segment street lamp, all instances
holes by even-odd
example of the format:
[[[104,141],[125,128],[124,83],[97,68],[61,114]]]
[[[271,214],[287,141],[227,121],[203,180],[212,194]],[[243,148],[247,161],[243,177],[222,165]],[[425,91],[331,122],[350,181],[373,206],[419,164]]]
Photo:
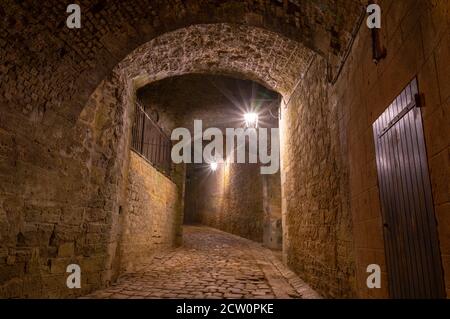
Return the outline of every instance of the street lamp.
[[[245,123],[247,128],[257,128],[258,124],[258,114],[253,112],[248,112],[250,113],[245,113],[244,116]]]
[[[213,172],[217,170],[218,166],[217,162],[211,162],[210,165],[211,172],[212,170]]]

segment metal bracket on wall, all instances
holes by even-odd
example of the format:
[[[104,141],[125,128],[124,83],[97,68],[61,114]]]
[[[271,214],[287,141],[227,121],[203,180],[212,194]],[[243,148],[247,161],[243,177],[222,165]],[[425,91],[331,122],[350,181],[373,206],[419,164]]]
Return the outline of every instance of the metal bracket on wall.
[[[400,120],[411,110],[415,107],[420,107],[422,106],[422,102],[423,96],[420,94],[415,94],[414,96],[414,100],[405,108],[392,119],[382,130],[378,136],[378,138],[380,138],[391,128]]]
[[[374,64],[378,64],[381,60],[386,58],[387,56],[387,52],[386,48],[382,45],[381,41],[380,30],[378,29],[372,29],[371,33],[372,35],[372,40],[373,60]]]
[[[400,120],[412,109],[417,106],[415,101],[413,101],[405,108],[392,119],[382,130],[379,134],[378,137],[379,138],[383,137],[390,128],[391,128]]]

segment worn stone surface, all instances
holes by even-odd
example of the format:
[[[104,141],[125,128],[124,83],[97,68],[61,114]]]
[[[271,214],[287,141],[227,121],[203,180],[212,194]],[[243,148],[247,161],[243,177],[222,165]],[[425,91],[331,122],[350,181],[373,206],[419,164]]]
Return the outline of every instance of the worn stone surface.
[[[443,265],[447,283],[450,271],[448,261],[448,225],[444,216],[450,213],[444,206],[449,200],[449,174],[448,165],[450,121],[448,107],[448,79],[444,80],[443,73],[447,67],[441,62],[450,57],[448,47],[450,33],[449,20],[449,1],[379,1],[384,13],[383,26],[381,30],[383,44],[387,50],[387,57],[377,65],[371,62],[371,43],[370,32],[363,27],[359,33],[351,53],[340,78],[330,92],[330,101],[338,110],[339,125],[344,158],[348,165],[349,191],[354,233],[354,239],[358,296],[365,298],[385,298],[389,296],[381,214],[372,128],[372,124],[390,104],[410,81],[417,75],[420,93],[425,97],[422,109],[425,136],[440,242]],[[382,289],[367,289],[365,284],[367,264],[379,264],[382,269]]]
[[[65,4],[61,2],[7,1],[0,8],[2,14],[0,40],[2,81],[0,93],[2,104],[0,119],[2,145],[1,184],[0,188],[2,243],[0,251],[1,275],[1,295],[9,297],[26,296],[67,296],[108,284],[117,275],[120,255],[119,242],[123,221],[119,213],[125,209],[128,166],[129,132],[134,90],[139,83],[131,83],[132,78],[145,71],[147,75],[144,82],[187,72],[230,73],[253,79],[288,91],[310,56],[304,45],[314,44],[311,33],[292,32],[296,23],[295,13],[300,7],[283,7],[277,2],[267,3],[259,13],[258,3],[248,6],[241,1],[223,2],[207,1],[201,5],[194,1],[186,7],[182,3],[153,2],[149,5],[138,2],[102,3],[86,2],[82,3],[83,29],[71,31],[65,27]],[[66,290],[62,267],[70,262],[79,262],[87,271],[83,291]],[[334,12],[308,6],[314,24],[319,23],[314,15],[328,16],[323,22],[327,29],[333,24]],[[136,47],[149,43],[132,54],[111,73],[115,65]],[[347,25],[343,35],[333,35],[344,40],[353,22],[342,20]],[[98,103],[105,110],[98,113],[92,110]],[[304,44],[297,43],[291,36],[300,36]],[[246,22],[240,25],[226,25],[227,22]],[[221,22],[215,25],[197,25],[202,23]],[[187,26],[172,33],[164,32]]]
[[[128,271],[138,267],[156,252],[172,248],[182,239],[177,239],[182,220],[182,210],[183,206],[180,200],[180,193],[182,189],[166,176],[159,172],[153,167],[143,158],[132,151],[130,161],[130,171],[128,181],[128,206],[123,224],[123,232],[121,240],[121,271]]]
[[[0,295],[6,297],[56,297],[81,294],[112,281],[117,271],[116,252],[120,226],[119,212],[124,203],[120,190],[124,172],[121,159],[117,154],[124,154],[126,148],[119,137],[124,127],[123,122],[126,112],[117,107],[119,99],[113,77],[101,84],[91,97],[76,124],[50,132],[48,127],[42,126],[37,130],[30,127],[28,121],[19,126],[17,122],[5,121],[1,130],[2,144],[11,146],[2,149],[12,168],[2,167],[1,175],[9,177],[2,180],[2,192],[0,198],[1,224]],[[72,263],[78,263],[83,271],[83,287],[80,291],[66,289],[66,266]],[[2,119],[13,119],[15,115],[2,110]],[[8,133],[12,128],[16,129],[14,134]]]
[[[340,159],[341,155],[338,126],[336,120],[336,109],[331,108],[328,99],[328,85],[324,76],[326,68],[324,60],[316,60],[286,107],[282,104],[281,128],[282,132],[282,172],[283,228],[283,254],[288,265],[321,293],[329,297],[351,297],[355,295],[352,231],[352,220],[346,201],[345,172]]]
[[[191,26],[164,34],[146,43],[135,50],[119,63],[117,68],[130,79],[136,79],[135,84],[140,86],[173,76],[193,73],[227,75],[258,82],[273,90],[286,94],[292,90],[299,75],[305,71],[313,53],[300,44],[278,34],[262,29],[240,25],[220,23],[221,24],[203,24]]]
[[[258,164],[224,164],[219,166],[215,172],[211,172],[208,165],[198,165],[190,169],[188,173],[190,179],[187,185],[187,196],[192,199],[188,202],[191,216],[189,221],[201,223],[213,227],[250,239],[261,242],[263,240],[264,220],[264,216],[262,178]]]
[[[2,73],[6,75],[2,82],[1,96],[12,105],[16,105],[21,109],[36,112],[55,110],[64,117],[76,118],[91,94],[103,78],[109,74],[113,67],[135,48],[167,32],[197,24],[232,23],[261,28],[286,36],[324,54],[342,55],[361,7],[360,1],[348,1],[339,5],[332,0],[311,1],[290,1],[282,2],[275,0],[266,1],[238,0],[223,1],[217,0],[202,0],[185,2],[178,0],[130,0],[115,2],[89,0],[81,2],[82,18],[82,29],[72,30],[66,27],[66,3],[55,0],[38,3],[32,0],[20,1],[7,0],[2,3],[0,11],[2,16],[0,37]],[[208,42],[200,45],[208,47],[212,43]],[[220,38],[214,38],[214,42],[221,43]],[[269,49],[261,44],[261,51]]]
[[[251,241],[206,227],[185,226],[184,231],[185,241],[183,247],[154,255],[152,260],[135,272],[127,273],[121,276],[116,284],[109,288],[92,293],[86,298],[117,298],[121,299],[136,298],[212,298],[216,299],[267,298],[321,298],[318,294],[300,279],[282,265],[270,251]]]
[[[280,171],[276,174],[266,175],[262,177],[263,179],[263,195],[264,217],[263,242],[265,246],[274,249],[281,250],[283,241],[282,236],[282,212],[281,201],[282,203],[281,194],[281,180]]]
[[[307,73],[308,65],[314,55],[308,48],[322,52],[333,69],[345,50],[359,10],[359,1],[303,1],[295,5],[288,1],[239,1],[169,2],[165,1],[105,3],[83,2],[83,28],[77,31],[65,28],[65,3],[58,1],[35,2],[7,0],[0,5],[0,70],[2,77],[0,89],[0,295],[7,297],[64,297],[87,293],[110,283],[119,275],[120,237],[126,204],[130,124],[136,88],[156,80],[186,73],[226,74],[257,81],[281,93],[290,104],[282,117],[284,142],[282,177],[286,258],[291,267],[327,296],[388,297],[387,283],[371,125],[413,76],[418,75],[420,89],[426,98],[423,110],[425,134],[446,285],[449,294],[450,254],[448,250],[449,154],[449,20],[449,1],[420,1],[379,0],[383,10],[382,41],[389,55],[376,66],[372,61],[370,32],[362,26],[336,85],[326,84],[326,63],[318,57]],[[65,287],[65,265],[78,262],[86,272],[81,291],[69,290]],[[366,265],[377,262],[383,269],[383,290],[369,290],[365,287]],[[296,83],[300,83],[297,92],[290,98]],[[305,83],[297,82],[305,74]]]

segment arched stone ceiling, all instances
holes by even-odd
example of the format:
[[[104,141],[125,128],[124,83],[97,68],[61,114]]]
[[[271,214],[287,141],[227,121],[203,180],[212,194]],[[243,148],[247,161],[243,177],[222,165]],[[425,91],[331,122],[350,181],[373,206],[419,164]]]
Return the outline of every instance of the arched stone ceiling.
[[[125,78],[140,78],[139,86],[168,77],[191,73],[200,73],[230,75],[255,81],[283,94],[287,94],[291,92],[297,80],[306,69],[314,53],[296,42],[264,29],[240,25],[220,24],[205,24],[192,26],[167,33],[149,42],[135,50],[117,66],[116,71],[125,73]]]
[[[80,110],[100,82],[128,54],[141,45],[161,35],[174,30],[200,24],[228,23],[261,28],[270,32],[276,33],[324,55],[342,56],[349,40],[351,31],[361,10],[360,0],[227,0],[122,0],[118,1],[96,0],[80,0],[82,15],[82,29],[72,30],[65,26],[67,15],[65,1],[55,0],[38,1],[32,0],[4,0],[0,5],[0,72],[2,76],[0,94],[4,107],[29,110],[37,107],[44,110],[58,110],[62,105],[70,109]],[[236,54],[234,62],[229,64],[235,68],[246,62]],[[274,80],[272,75],[267,75],[266,82],[273,86]],[[255,71],[250,71],[247,76],[252,77]]]
[[[279,104],[280,95],[254,82],[220,75],[190,74],[169,78],[154,82],[138,90],[137,97],[143,107],[157,120],[160,127],[170,136],[173,127],[170,125],[191,128],[195,119],[201,119],[203,127],[214,127],[224,129],[231,127],[240,127],[243,123],[242,117],[245,112],[252,111],[259,112],[259,127],[277,127],[278,119],[274,115]]]

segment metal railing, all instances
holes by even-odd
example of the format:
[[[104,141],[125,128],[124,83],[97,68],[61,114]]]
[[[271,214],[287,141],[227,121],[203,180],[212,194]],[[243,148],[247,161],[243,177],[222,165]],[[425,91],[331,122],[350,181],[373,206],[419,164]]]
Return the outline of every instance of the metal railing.
[[[170,139],[157,124],[147,113],[140,103],[136,101],[135,108],[135,113],[132,131],[132,149],[150,162],[153,166],[167,175],[170,176],[171,168],[171,150],[172,144]]]

